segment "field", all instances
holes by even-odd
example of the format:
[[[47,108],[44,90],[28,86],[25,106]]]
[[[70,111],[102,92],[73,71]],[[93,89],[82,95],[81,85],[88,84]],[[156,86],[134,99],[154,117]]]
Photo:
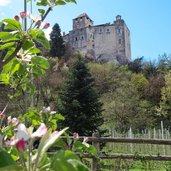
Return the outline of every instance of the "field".
[[[106,159],[100,159],[100,165],[99,167],[101,171],[171,171],[171,161],[162,161],[146,160],[142,158],[138,160],[137,161],[136,156],[142,155],[153,155],[162,156],[160,155],[167,156],[171,156],[171,146],[169,145],[144,144],[123,143],[106,143],[101,152],[105,155],[106,154],[116,154],[114,153],[121,154],[133,154],[135,155],[135,159],[110,159],[112,160]],[[152,129],[154,130],[145,130],[144,132],[136,134],[137,133],[132,133],[130,128],[130,130],[126,133],[124,134],[120,134],[113,130],[110,133],[111,137],[116,137],[121,138],[125,137],[126,138],[139,138],[160,139],[165,139],[170,140],[171,138],[169,131],[165,129],[158,130]]]

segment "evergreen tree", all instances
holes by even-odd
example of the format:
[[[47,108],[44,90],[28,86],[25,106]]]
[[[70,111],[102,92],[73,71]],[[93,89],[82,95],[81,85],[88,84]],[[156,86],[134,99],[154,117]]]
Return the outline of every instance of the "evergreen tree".
[[[51,39],[50,44],[51,45],[50,52],[50,56],[55,57],[59,57],[59,58],[63,56],[65,52],[65,48],[63,40],[61,33],[61,30],[58,24],[57,23],[53,26],[52,31],[50,34],[50,41]]]
[[[98,96],[95,90],[94,85],[94,80],[91,75],[83,60],[84,59],[79,58],[78,59],[73,65],[70,70],[70,73],[59,95],[60,95],[60,103],[58,107],[60,113],[65,117],[65,121],[63,122],[63,126],[69,126],[71,133],[76,132],[80,134],[81,135],[91,135],[93,132],[97,130],[99,126],[103,123],[103,120],[101,115],[102,109],[102,105],[99,101]]]

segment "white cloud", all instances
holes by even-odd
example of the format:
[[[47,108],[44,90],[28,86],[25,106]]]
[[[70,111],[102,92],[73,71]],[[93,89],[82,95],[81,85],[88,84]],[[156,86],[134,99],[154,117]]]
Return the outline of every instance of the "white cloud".
[[[6,6],[10,4],[11,2],[11,0],[0,0],[0,6]]]

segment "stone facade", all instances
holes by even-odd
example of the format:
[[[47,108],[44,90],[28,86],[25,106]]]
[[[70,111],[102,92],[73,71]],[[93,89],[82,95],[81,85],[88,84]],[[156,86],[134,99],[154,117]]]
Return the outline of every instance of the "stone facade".
[[[74,19],[73,20],[73,30],[68,33],[69,34],[63,35],[63,40],[71,46],[73,50],[78,51],[84,55],[89,58],[92,58],[98,61],[110,61],[116,63],[123,64],[129,62],[131,59],[130,33],[130,32],[125,22],[121,17],[120,15],[116,15],[116,19],[112,24],[108,23],[99,25],[93,25],[93,21],[90,18],[85,12]]]

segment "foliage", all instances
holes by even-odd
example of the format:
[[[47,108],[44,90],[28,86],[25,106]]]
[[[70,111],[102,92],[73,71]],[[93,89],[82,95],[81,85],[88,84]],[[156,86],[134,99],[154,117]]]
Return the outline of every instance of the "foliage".
[[[86,152],[91,153],[89,154],[96,156],[97,153],[95,148],[87,143],[87,139],[83,140],[83,142],[79,142],[79,136],[74,137],[74,141],[70,150],[65,150],[69,144],[70,140],[66,134],[66,138],[68,139],[68,143],[61,141],[60,136],[65,132],[67,128],[60,131],[56,131],[56,121],[63,119],[62,115],[57,114],[56,116],[55,111],[50,111],[50,108],[45,108],[39,113],[34,111],[30,112],[25,115],[19,118],[21,119],[8,117],[7,120],[7,125],[2,124],[2,120],[6,119],[4,114],[1,112],[0,119],[0,137],[2,141],[0,144],[0,170],[10,169],[15,170],[19,169],[22,170],[28,170],[32,171],[39,170],[57,170],[57,168],[64,171],[72,170],[75,171],[83,170],[87,171],[89,170],[85,165],[81,163],[80,158],[74,153],[79,151],[80,155]],[[54,143],[58,146],[59,141],[61,148],[54,152],[52,156],[48,156],[47,152]],[[32,125],[27,127],[22,123],[25,119],[27,124],[28,125]],[[40,139],[37,148],[36,147],[38,137]],[[45,122],[48,126],[48,127],[44,124]],[[35,128],[38,128],[34,132]],[[15,128],[16,132],[13,131]],[[52,121],[55,119],[55,122]],[[39,117],[36,116],[39,115]]]
[[[71,132],[77,132],[82,135],[90,135],[101,125],[103,121],[101,115],[102,107],[101,109],[102,105],[99,101],[98,96],[94,88],[94,80],[91,75],[86,65],[83,60],[79,57],[77,61],[75,62],[70,70],[70,73],[68,78],[63,86],[61,91],[59,95],[60,99],[59,105],[58,107],[58,111],[64,115],[65,119],[63,123],[64,125],[68,125],[70,128]]]
[[[128,65],[129,69],[133,72],[138,73],[142,71],[143,69],[143,65],[142,60],[143,62],[143,57],[142,57],[135,59],[135,60],[130,62]]]
[[[87,171],[89,170],[80,160],[76,154],[70,151],[64,149],[64,148],[56,153],[53,158],[48,156],[47,152],[51,146],[59,140],[61,135],[69,128],[65,128],[60,131],[56,131],[57,127],[56,122],[64,119],[63,116],[49,109],[45,108],[40,112],[37,110],[29,110],[26,114],[22,115],[18,118],[7,117],[5,113],[8,106],[8,103],[0,115],[0,170],[24,170],[28,171],[45,170],[54,170],[58,169],[62,171],[66,171],[70,170],[75,171],[81,171],[79,170]],[[15,92],[15,97],[30,90],[30,95],[34,94],[35,87],[33,84],[34,79],[44,75],[49,66],[47,59],[39,55],[41,51],[35,46],[38,43],[49,49],[49,43],[45,36],[43,30],[50,25],[46,22],[44,26],[40,25],[52,8],[52,6],[65,4],[69,2],[75,2],[75,0],[57,0],[55,1],[39,0],[36,5],[45,6],[50,6],[46,12],[41,9],[38,10],[41,14],[42,20],[36,20],[32,15],[22,11],[19,16],[15,16],[14,19],[5,19],[0,23],[4,30],[0,34],[1,45],[0,46],[0,50],[4,50],[5,57],[3,56],[2,66],[0,76],[0,82],[4,85],[11,87]],[[26,17],[30,17],[32,21],[30,27],[26,30],[22,24],[24,23]],[[34,144],[39,139],[37,149]],[[20,17],[23,22],[19,22]],[[84,141],[82,145],[86,145]]]
[[[94,64],[89,64],[91,72],[95,79],[96,86],[98,90],[101,95],[100,99],[103,104],[104,111],[103,116],[105,121],[104,123],[104,127],[111,128],[111,127],[116,129],[119,131],[123,132],[127,131],[130,127],[134,130],[140,130],[146,127],[150,127],[154,125],[154,121],[153,117],[155,109],[154,104],[153,104],[145,98],[145,90],[148,85],[148,81],[143,74],[139,73],[137,74],[133,73],[129,70],[127,66],[119,66],[112,64]]]
[[[171,72],[169,72],[169,73],[165,75],[165,85],[166,86],[162,87],[161,92],[161,99],[159,105],[159,107],[157,107],[157,113],[161,121],[162,120],[163,120],[165,125],[170,128],[171,118],[171,107],[170,109],[171,103]]]
[[[160,74],[158,74],[158,75],[150,77],[148,80],[148,84],[144,90],[144,98],[152,103],[152,104],[157,105],[158,105],[159,101],[160,103],[161,95],[161,90],[162,88],[165,84],[164,76]]]
[[[59,58],[63,56],[65,52],[65,48],[63,40],[61,33],[61,31],[59,26],[57,23],[53,26],[52,31],[50,34],[50,41],[51,39],[50,43],[51,47],[50,45],[50,52],[49,52],[51,57],[59,57]]]
[[[15,90],[16,95],[20,95],[22,91],[26,91],[28,88],[32,94],[34,90],[33,84],[29,81],[32,80],[32,76],[37,77],[43,75],[48,67],[48,63],[46,59],[44,57],[36,55],[41,51],[35,47],[35,45],[34,41],[37,41],[43,44],[45,48],[49,48],[49,45],[47,40],[46,39],[43,31],[39,29],[35,29],[33,30],[31,29],[26,32],[22,29],[22,27],[21,23],[20,23],[14,19],[4,19],[1,23],[5,23],[4,30],[3,32],[0,32],[0,38],[2,43],[0,47],[1,50],[7,50],[7,52],[5,56],[4,55],[3,66],[2,71],[0,75],[0,83],[4,84],[9,85]]]
[[[139,92],[141,92],[141,94],[144,94],[144,91],[148,84],[148,81],[143,74],[139,73],[141,74],[133,74],[131,80],[131,81]]]
[[[167,55],[165,52],[164,54],[159,56],[158,69],[159,72],[163,74],[167,73],[171,68],[171,55]]]

